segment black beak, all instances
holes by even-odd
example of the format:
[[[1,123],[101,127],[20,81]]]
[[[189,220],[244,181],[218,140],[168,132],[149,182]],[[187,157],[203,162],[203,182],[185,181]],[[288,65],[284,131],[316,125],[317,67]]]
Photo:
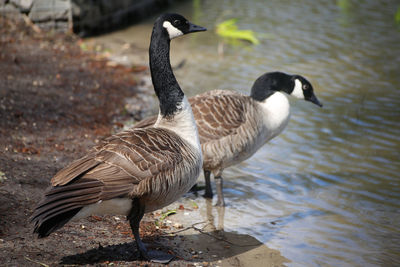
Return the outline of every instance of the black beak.
[[[207,29],[203,27],[193,24],[189,22],[189,28],[188,33],[203,31],[206,31]]]
[[[319,101],[314,94],[308,99],[307,100],[309,101],[319,106],[319,107],[323,107],[323,106]]]

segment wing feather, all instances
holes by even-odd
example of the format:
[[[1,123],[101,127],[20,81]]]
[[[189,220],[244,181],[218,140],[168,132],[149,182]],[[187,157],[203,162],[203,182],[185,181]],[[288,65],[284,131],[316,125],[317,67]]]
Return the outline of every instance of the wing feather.
[[[52,180],[53,187],[63,186],[81,178],[94,179],[102,182],[104,186],[121,184],[130,185],[137,185],[142,181],[158,175],[162,172],[170,169],[183,159],[181,151],[184,145],[182,140],[174,133],[166,129],[150,128],[145,129],[135,129],[122,132],[105,139],[101,144],[97,146],[86,156],[74,162],[56,174]],[[65,190],[60,188],[59,190]]]
[[[238,128],[244,124],[246,120],[245,113],[249,101],[249,97],[232,91],[224,90],[212,90],[196,96],[189,98],[197,125],[201,142],[202,144],[213,140],[217,140],[229,135],[235,134]],[[154,125],[157,119],[157,116],[152,116],[141,121],[134,125],[135,128],[146,128]]]
[[[215,90],[190,98],[189,100],[191,104],[196,122],[199,130],[200,140],[202,144],[212,140],[217,140],[229,135],[235,134],[238,128],[245,123],[246,119],[245,115],[247,104],[249,101],[248,97],[235,92],[223,90]]]

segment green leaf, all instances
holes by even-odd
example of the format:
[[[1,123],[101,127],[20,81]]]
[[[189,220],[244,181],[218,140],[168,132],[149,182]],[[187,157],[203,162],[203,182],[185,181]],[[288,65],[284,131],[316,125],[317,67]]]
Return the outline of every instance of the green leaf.
[[[223,37],[228,38],[244,40],[256,45],[260,43],[257,37],[255,32],[251,30],[239,30],[236,24],[236,22],[239,20],[234,18],[235,19],[230,19],[222,22],[217,25],[216,30],[217,34]]]
[[[160,218],[159,217],[159,221],[163,221],[164,219],[170,215],[175,214],[176,214],[176,209],[172,210],[169,210],[162,214]]]

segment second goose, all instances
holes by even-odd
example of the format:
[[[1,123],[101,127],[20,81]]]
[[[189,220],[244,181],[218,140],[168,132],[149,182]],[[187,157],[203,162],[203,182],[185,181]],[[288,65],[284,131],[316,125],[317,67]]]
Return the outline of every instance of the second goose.
[[[313,88],[310,82],[300,75],[292,75],[280,72],[271,72],[264,74],[257,79],[252,87],[250,96],[226,90],[214,90],[189,98],[199,132],[202,151],[204,159],[203,167],[206,184],[205,197],[212,198],[213,194],[210,179],[211,172],[214,174],[218,199],[216,205],[225,206],[222,188],[223,184],[222,173],[224,169],[247,159],[255,153],[264,144],[281,133],[288,123],[290,115],[290,107],[289,102],[285,94],[311,102],[321,107],[322,105],[315,96]],[[156,122],[156,117],[151,117],[136,124],[134,128],[143,128],[151,126]]]

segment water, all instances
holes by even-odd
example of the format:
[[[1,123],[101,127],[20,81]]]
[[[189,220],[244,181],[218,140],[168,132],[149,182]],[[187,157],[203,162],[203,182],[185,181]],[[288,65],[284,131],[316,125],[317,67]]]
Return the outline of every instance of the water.
[[[291,261],[290,266],[400,266],[400,59],[400,27],[395,24],[394,16],[400,2],[396,1],[336,1],[286,0],[218,1],[204,0],[184,3],[172,10],[183,14],[197,24],[207,27],[209,31],[173,40],[171,56],[173,65],[186,58],[185,68],[177,70],[176,75],[181,86],[189,96],[214,88],[227,89],[248,93],[253,81],[264,72],[277,70],[304,75],[313,84],[317,96],[324,105],[322,109],[303,101],[292,101],[292,117],[285,131],[258,151],[251,159],[224,171],[226,207],[224,225],[226,230],[249,234],[280,252]],[[154,17],[145,22],[109,35],[97,38],[96,41],[120,46],[122,42],[130,42],[145,53],[140,56],[131,55],[135,63],[146,62],[148,42]],[[268,34],[258,46],[247,45],[231,46],[214,34],[215,23],[234,17],[239,18],[238,27]],[[222,45],[224,49],[223,57],[217,51]]]

